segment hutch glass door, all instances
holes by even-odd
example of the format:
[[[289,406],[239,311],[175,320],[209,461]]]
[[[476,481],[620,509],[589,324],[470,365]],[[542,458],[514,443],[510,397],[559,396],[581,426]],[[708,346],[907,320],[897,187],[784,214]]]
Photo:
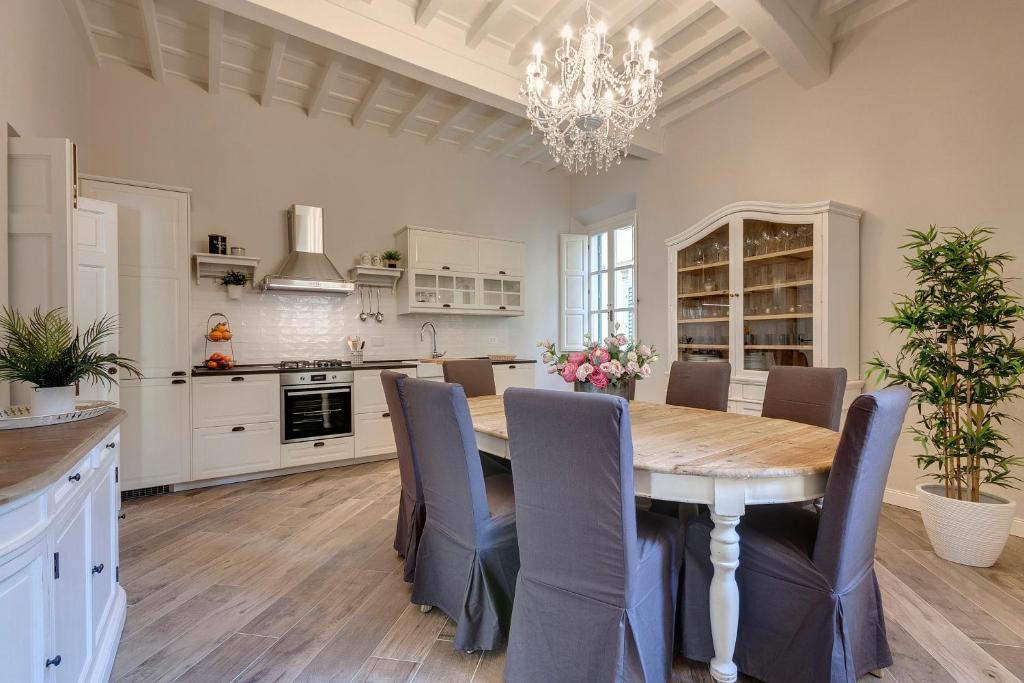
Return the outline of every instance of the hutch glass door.
[[[813,366],[814,291],[814,223],[787,222],[747,217],[742,219],[743,273],[742,307],[743,313],[742,341],[743,351],[742,368],[747,371],[767,371],[776,366]]]
[[[724,223],[699,240],[677,251],[677,316],[678,360],[696,362],[721,362],[730,360],[730,224]]]

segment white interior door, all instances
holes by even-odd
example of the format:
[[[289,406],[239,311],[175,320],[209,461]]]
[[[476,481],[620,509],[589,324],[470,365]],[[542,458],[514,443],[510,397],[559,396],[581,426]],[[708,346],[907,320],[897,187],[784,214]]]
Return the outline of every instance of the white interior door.
[[[74,213],[75,240],[77,244],[78,263],[75,288],[75,306],[76,322],[79,330],[83,330],[104,315],[116,316],[118,312],[118,287],[117,206],[113,203],[83,197]],[[92,382],[82,382],[79,387],[80,399],[118,401],[118,386]],[[104,343],[104,352],[115,353],[119,350],[118,333]]]

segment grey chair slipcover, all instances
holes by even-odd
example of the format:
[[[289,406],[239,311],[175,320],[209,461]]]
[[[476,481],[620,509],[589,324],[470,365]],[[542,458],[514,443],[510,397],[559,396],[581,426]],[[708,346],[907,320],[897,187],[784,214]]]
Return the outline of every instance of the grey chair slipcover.
[[[729,362],[700,362],[674,361],[671,366],[665,403],[672,405],[720,411],[726,411],[728,406],[728,397],[731,369]]]
[[[493,366],[489,359],[460,359],[443,361],[444,382],[461,385],[467,397],[472,397],[496,394]]]
[[[769,371],[762,408],[762,416],[785,419],[838,431],[841,416],[843,395],[846,387],[847,373],[845,368],[823,368],[776,366]]]
[[[494,650],[506,643],[519,564],[512,479],[508,474],[484,477],[464,391],[461,386],[406,378],[398,386],[405,411],[412,447],[419,464],[427,518],[419,543],[412,597],[413,603],[437,607],[456,622],[454,647],[461,650]]]
[[[799,681],[810,683],[852,683],[867,672],[892,665],[886,634],[882,603],[874,569],[874,550],[884,487],[894,449],[909,402],[909,392],[901,387],[859,396],[850,407],[829,479],[821,514],[793,505],[749,506],[739,525],[740,565],[736,575],[740,593],[740,616],[735,661],[741,671],[768,683]],[[708,591],[714,573],[708,550],[713,523],[706,514],[688,526],[685,556],[684,605],[682,612],[682,653],[691,660],[710,661],[714,653],[710,628]]]
[[[505,674],[508,683],[661,683],[670,679],[683,540],[681,523],[673,518],[636,510],[634,503],[633,454],[628,403],[621,398],[605,395],[509,388],[504,395],[515,489],[521,566],[517,585]]]
[[[407,379],[407,375],[384,369],[381,373],[381,381],[386,399],[396,445],[400,473],[401,487],[397,525],[394,544],[394,550],[405,559],[404,578],[406,582],[412,582],[414,578],[418,545],[425,521],[426,511],[420,479],[419,467],[410,442],[405,413],[399,393],[399,384]]]

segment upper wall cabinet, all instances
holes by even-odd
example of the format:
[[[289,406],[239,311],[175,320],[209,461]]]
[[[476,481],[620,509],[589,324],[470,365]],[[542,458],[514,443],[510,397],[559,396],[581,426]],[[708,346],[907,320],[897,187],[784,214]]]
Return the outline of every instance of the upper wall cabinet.
[[[848,394],[855,395],[861,389],[859,341],[859,209],[832,202],[794,205],[748,202],[729,205],[668,240],[669,336],[675,359],[690,362],[731,362],[730,409],[759,414],[767,372],[774,366],[846,367],[849,376]]]
[[[522,315],[524,299],[522,278],[524,245],[518,242],[408,226],[395,235],[397,248],[405,254],[407,271],[398,289],[398,310],[399,314],[420,313],[442,313],[472,315]]]

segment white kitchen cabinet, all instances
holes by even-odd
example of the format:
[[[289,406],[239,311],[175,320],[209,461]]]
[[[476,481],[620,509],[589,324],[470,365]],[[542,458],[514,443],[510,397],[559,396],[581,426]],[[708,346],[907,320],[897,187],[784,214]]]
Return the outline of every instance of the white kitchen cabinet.
[[[496,394],[501,396],[508,387],[516,387],[533,388],[535,384],[535,364],[493,364]]]
[[[427,229],[409,229],[406,234],[407,243],[404,252],[410,269],[442,270],[474,273],[478,272],[478,248],[479,238],[472,236]]]
[[[31,683],[43,683],[50,669],[44,663],[56,654],[47,648],[48,614],[46,587],[46,573],[49,568],[48,556],[45,543],[41,540],[14,558],[0,558],[0,641],[0,665],[3,671],[3,680]]]
[[[524,272],[524,247],[523,243],[505,240],[501,240],[481,237],[479,241],[479,273],[484,274],[522,276]]]
[[[421,309],[447,309],[470,310],[477,308],[479,300],[478,295],[479,284],[477,275],[472,273],[461,273],[442,271],[417,271],[410,275],[412,285],[414,289],[412,298],[415,306]]]
[[[355,444],[355,457],[359,458],[389,454],[396,455],[397,451],[395,442],[393,429],[389,412],[358,414],[354,416]]]
[[[192,461],[192,478],[198,480],[277,469],[281,467],[280,422],[265,423],[210,427],[193,430]]]
[[[523,283],[522,278],[516,277],[494,276],[480,276],[480,294],[481,298],[480,307],[502,311],[523,311]]]
[[[381,370],[355,370],[354,374],[353,393],[353,412],[357,414],[364,413],[382,413],[388,410],[387,403],[380,377]]]
[[[281,445],[281,467],[285,468],[297,466],[333,462],[355,458],[354,437],[344,437],[321,440],[290,443]]]
[[[115,577],[118,561],[116,516],[118,491],[116,479],[118,470],[114,463],[97,473],[97,484],[91,499],[92,508],[91,515],[92,532],[91,537],[91,567],[89,577],[91,588],[91,624],[94,647],[98,645],[102,635],[101,628],[108,618],[114,603],[116,584]]]
[[[91,593],[89,585],[91,548],[90,533],[91,501],[86,494],[81,504],[76,506],[64,522],[58,522],[53,553],[53,592],[54,604],[59,607],[59,614],[54,622],[54,650],[61,658],[60,664],[53,667],[56,683],[78,683],[86,672],[92,652],[92,623],[90,611]]]
[[[238,374],[211,377],[203,376],[192,377],[192,425],[197,428],[280,421],[280,382],[277,374]]]
[[[121,427],[121,489],[125,490],[190,481],[191,441],[189,377],[122,380],[120,387],[121,406],[129,413]]]

